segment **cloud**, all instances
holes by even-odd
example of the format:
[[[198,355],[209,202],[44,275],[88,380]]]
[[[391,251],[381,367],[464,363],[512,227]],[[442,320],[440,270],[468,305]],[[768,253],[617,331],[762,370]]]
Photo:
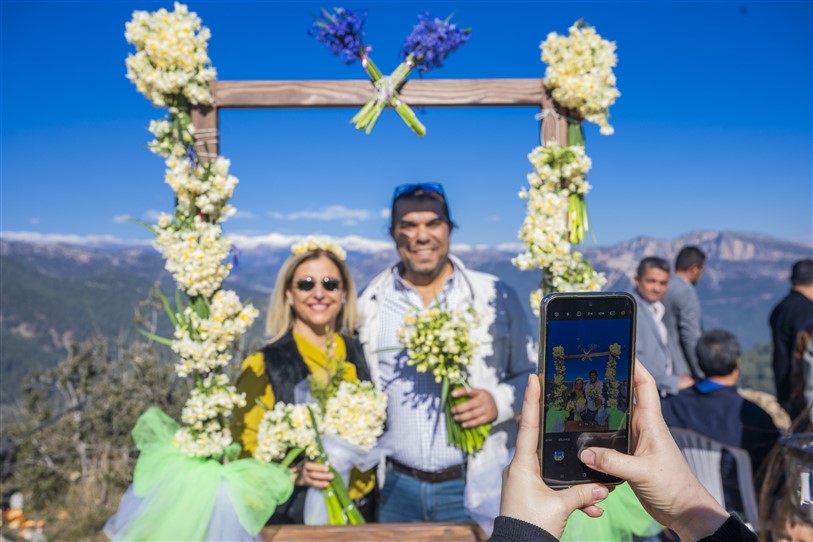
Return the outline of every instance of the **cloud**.
[[[38,217],[33,217],[29,219],[29,223],[33,225],[37,225],[41,223],[41,219]]]
[[[391,209],[389,208],[383,208],[379,211],[379,215],[381,219],[386,219],[390,218],[391,213]]]
[[[318,210],[307,210],[292,212],[287,214],[275,211],[268,212],[273,219],[290,221],[301,220],[340,221],[346,225],[351,225],[376,218],[379,213],[363,209],[351,209],[341,205],[331,205]]]
[[[495,214],[494,215],[490,215],[485,217],[486,220],[490,222],[499,222],[500,220],[500,216]]]
[[[236,219],[240,219],[251,220],[256,219],[256,215],[253,213],[249,211],[239,210],[237,210],[235,214],[232,218]]]
[[[160,216],[160,215],[164,213],[161,211],[153,210],[149,210],[144,213],[144,216],[146,221],[157,222]]]
[[[125,223],[131,220],[132,218],[130,215],[126,214],[122,214],[118,215],[113,216],[113,222],[116,223]]]

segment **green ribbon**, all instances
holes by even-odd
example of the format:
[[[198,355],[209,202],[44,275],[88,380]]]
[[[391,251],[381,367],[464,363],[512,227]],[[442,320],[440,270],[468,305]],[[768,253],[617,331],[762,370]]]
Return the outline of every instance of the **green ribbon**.
[[[214,459],[189,457],[173,444],[173,438],[180,425],[160,409],[151,407],[139,419],[131,433],[140,453],[134,472],[133,493],[143,499],[137,519],[126,525],[116,536],[121,540],[204,540],[221,485],[225,483],[230,501],[243,528],[254,537],[259,533],[273,513],[277,505],[289,499],[293,490],[293,477],[290,470],[276,464],[260,462],[252,457],[224,463]]]

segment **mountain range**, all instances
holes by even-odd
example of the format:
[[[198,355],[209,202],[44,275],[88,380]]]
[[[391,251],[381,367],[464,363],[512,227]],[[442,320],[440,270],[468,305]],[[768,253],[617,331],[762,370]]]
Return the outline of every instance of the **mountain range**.
[[[147,298],[151,289],[158,284],[166,294],[175,289],[159,254],[146,242],[128,242],[109,237],[88,237],[2,232],[0,236],[0,403],[15,399],[23,376],[33,369],[53,366],[64,357],[70,345],[99,334],[124,343],[136,337],[135,308]],[[682,245],[698,245],[708,256],[705,273],[698,285],[705,329],[721,327],[736,333],[745,351],[769,341],[768,316],[773,305],[789,290],[789,267],[798,259],[811,257],[813,246],[750,233],[699,231],[668,240],[641,237],[606,247],[590,246],[583,248],[584,256],[609,278],[605,290],[630,290],[636,264],[643,256],[656,255],[672,261]],[[300,237],[272,234],[258,237],[234,236],[236,265],[226,283],[245,299],[250,298],[262,312],[280,266],[289,254],[290,245]],[[510,260],[524,248],[519,243],[496,246],[453,245],[452,250],[469,267],[497,275],[514,288],[524,300],[540,281],[539,273],[518,271]],[[335,239],[348,251],[348,262],[359,288],[398,257],[391,242],[350,237]],[[246,337],[249,349],[262,343],[262,317]],[[169,327],[163,316],[158,331],[169,335]],[[535,326],[530,306],[526,305],[526,315]]]

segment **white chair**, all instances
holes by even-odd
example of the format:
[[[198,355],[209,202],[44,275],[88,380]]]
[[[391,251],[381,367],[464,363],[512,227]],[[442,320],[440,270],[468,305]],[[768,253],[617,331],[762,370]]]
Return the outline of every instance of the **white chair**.
[[[758,519],[757,500],[754,487],[751,463],[748,452],[740,448],[727,445],[688,429],[669,427],[672,435],[692,471],[701,483],[720,504],[725,506],[721,469],[721,461],[722,451],[726,450],[735,459],[739,490],[744,510],[744,521],[755,531],[758,526]]]

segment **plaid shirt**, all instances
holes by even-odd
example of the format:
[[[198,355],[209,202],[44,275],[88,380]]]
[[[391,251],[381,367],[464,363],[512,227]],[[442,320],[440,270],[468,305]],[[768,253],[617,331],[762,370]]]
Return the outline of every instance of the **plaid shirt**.
[[[416,469],[427,471],[437,471],[466,462],[466,457],[464,453],[447,442],[444,410],[440,404],[441,384],[436,383],[431,372],[419,373],[407,364],[408,357],[405,349],[395,349],[401,346],[398,335],[406,314],[414,306],[422,307],[423,303],[417,291],[403,280],[396,267],[392,269],[394,289],[382,300],[378,338],[381,388],[388,395],[387,428],[389,436],[400,446],[389,455],[392,459]],[[459,272],[455,270],[445,282],[439,300],[442,304],[460,288]]]

